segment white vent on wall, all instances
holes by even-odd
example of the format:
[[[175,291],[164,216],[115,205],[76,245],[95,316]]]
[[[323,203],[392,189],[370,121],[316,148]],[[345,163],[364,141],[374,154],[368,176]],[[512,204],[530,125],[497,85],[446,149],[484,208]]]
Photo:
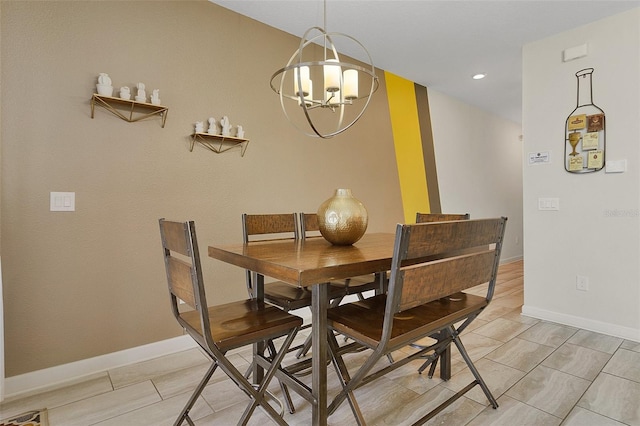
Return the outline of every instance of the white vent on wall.
[[[588,45],[586,44],[581,45],[565,49],[563,52],[563,61],[566,62],[587,56],[588,52]]]

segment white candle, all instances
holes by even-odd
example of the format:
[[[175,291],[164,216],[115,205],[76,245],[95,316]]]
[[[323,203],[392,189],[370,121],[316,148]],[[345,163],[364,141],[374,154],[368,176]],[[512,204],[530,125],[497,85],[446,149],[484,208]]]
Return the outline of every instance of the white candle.
[[[340,90],[340,86],[341,68],[336,65],[324,65],[324,88],[325,92],[332,92]],[[340,62],[336,59],[329,59],[325,62]]]
[[[358,98],[358,71],[354,69],[344,70],[343,76],[344,78],[344,96],[346,100],[352,100]]]
[[[303,66],[298,68],[294,68],[294,93],[298,96],[300,95],[298,85],[299,81],[301,82],[302,88],[303,96],[307,96],[309,93],[309,86],[311,82],[310,77],[310,71],[308,66]],[[298,77],[298,70],[300,70],[300,79]]]

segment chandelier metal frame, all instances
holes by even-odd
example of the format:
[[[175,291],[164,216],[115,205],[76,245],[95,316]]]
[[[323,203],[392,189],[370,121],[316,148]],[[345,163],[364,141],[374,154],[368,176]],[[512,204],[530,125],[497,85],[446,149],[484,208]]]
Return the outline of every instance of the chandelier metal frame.
[[[361,117],[368,106],[373,94],[377,89],[379,85],[372,59],[366,48],[356,39],[343,33],[335,32],[326,32],[323,28],[315,26],[310,28],[305,32],[298,49],[291,57],[285,67],[281,68],[271,76],[270,85],[273,91],[279,95],[281,106],[286,118],[300,131],[309,136],[327,139],[339,134],[350,128]],[[324,72],[328,67],[340,67],[339,86],[332,88],[327,91],[322,90],[323,98],[315,99],[303,90],[303,66],[311,70],[321,66]],[[353,98],[345,97],[345,83],[342,71],[355,70],[358,74],[362,73],[371,77],[371,84],[367,94]],[[368,59],[367,67],[341,60],[333,40],[342,37],[350,40],[362,49]],[[322,132],[313,121],[310,115],[310,111],[319,108],[325,109],[338,114],[335,131]],[[296,102],[303,111],[307,122],[313,132],[301,128],[292,120],[285,104],[288,100]],[[323,60],[317,61],[303,61],[303,52],[310,44],[316,44],[323,47]],[[354,106],[355,99],[366,100],[363,106],[352,121],[344,123],[345,106]],[[294,72],[294,80],[295,88],[290,92],[285,91],[285,79],[288,72]],[[325,1],[325,25],[326,29],[326,0]],[[319,35],[311,36],[314,31],[318,31]],[[358,77],[357,81],[362,80]]]

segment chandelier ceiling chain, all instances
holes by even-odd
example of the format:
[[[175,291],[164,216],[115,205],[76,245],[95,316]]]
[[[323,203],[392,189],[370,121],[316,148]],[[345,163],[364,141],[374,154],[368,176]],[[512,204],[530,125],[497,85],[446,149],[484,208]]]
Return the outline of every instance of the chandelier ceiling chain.
[[[279,95],[282,109],[287,119],[297,128],[308,136],[324,138],[330,138],[348,129],[362,116],[378,86],[378,81],[370,54],[364,46],[354,38],[342,33],[326,31],[327,23],[326,0],[324,0],[324,29],[316,26],[310,28],[304,33],[297,51],[292,55],[287,64],[272,75],[270,84],[272,89]],[[361,65],[347,61],[340,57],[333,40],[345,40],[360,49],[367,59],[367,64]],[[306,125],[304,129],[291,118],[293,114],[301,115],[300,109]],[[322,48],[322,60],[312,60],[316,45]],[[364,95],[360,94],[362,87],[367,89]],[[349,118],[344,120],[348,108]],[[333,114],[328,118],[323,116],[328,114]]]

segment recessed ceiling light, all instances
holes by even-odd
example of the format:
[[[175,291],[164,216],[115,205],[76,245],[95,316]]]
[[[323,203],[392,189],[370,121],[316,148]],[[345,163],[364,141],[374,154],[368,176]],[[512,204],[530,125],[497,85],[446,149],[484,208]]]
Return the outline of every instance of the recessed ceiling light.
[[[475,80],[479,80],[482,79],[486,77],[486,74],[484,73],[479,73],[474,75],[471,77]]]

